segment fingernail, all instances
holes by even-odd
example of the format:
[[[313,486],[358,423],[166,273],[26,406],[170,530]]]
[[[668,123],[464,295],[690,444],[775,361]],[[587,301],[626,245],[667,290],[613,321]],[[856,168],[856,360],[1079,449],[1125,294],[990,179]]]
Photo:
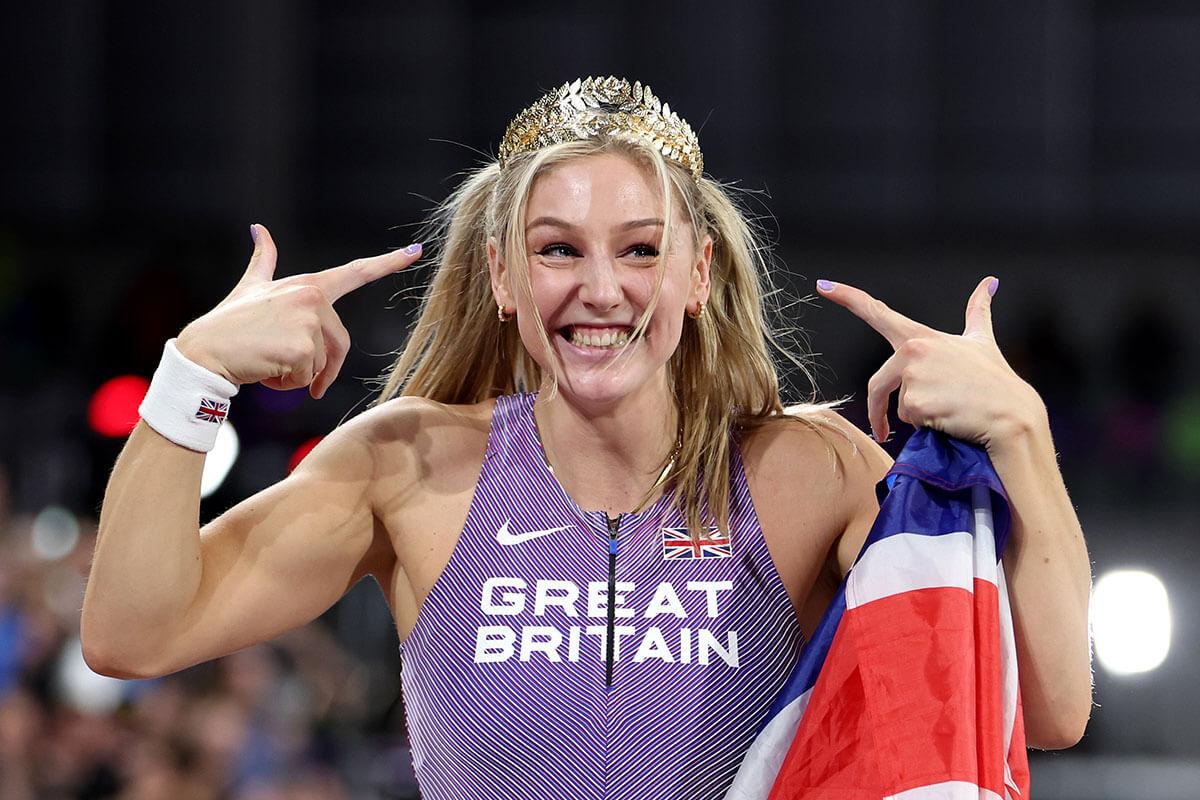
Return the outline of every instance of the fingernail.
[[[250,234],[253,242],[257,245],[258,237],[258,233],[256,224],[251,223],[250,228]]]
[[[993,278],[988,286],[988,290],[989,296],[994,296],[998,288],[998,278]]]
[[[816,283],[818,289],[827,292],[833,290],[836,285],[835,283],[824,279],[819,279]]]
[[[412,255],[419,253],[422,249],[422,243],[413,243],[402,249],[405,254]]]

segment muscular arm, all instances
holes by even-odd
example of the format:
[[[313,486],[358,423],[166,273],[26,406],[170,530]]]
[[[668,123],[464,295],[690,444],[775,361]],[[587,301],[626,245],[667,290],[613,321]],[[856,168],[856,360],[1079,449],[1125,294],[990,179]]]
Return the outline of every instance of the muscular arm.
[[[99,534],[83,606],[81,636],[88,663],[99,672],[125,678],[163,675],[270,638],[313,619],[335,603],[349,587],[392,555],[388,539],[377,529],[369,494],[375,462],[368,434],[369,415],[364,415],[328,435],[287,479],[243,501],[200,529],[198,524],[200,476],[204,457],[168,441],[140,422],[115,465],[102,506]]]
[[[121,677],[160,675],[265,640],[317,617],[367,572],[391,574],[390,541],[377,522],[371,495],[378,471],[372,426],[390,404],[384,404],[329,434],[287,479],[243,502],[202,528],[199,524],[199,486],[205,456],[175,444],[140,421],[124,447],[107,485],[81,620],[83,655],[93,670]],[[337,377],[350,346],[349,335],[331,305],[346,294],[414,263],[421,245],[315,272],[276,279],[277,249],[265,226],[251,225],[256,248],[239,282],[216,307],[187,325],[176,338],[179,354],[236,385],[262,384],[278,390],[306,387],[319,398]]]

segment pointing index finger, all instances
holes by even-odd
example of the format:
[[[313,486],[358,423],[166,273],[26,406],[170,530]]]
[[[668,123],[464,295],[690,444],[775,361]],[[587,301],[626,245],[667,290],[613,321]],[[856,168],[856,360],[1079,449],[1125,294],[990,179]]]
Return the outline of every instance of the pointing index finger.
[[[313,273],[309,276],[309,281],[320,288],[332,303],[348,293],[382,277],[408,267],[418,259],[422,250],[421,243],[414,243],[405,248],[381,255],[354,260],[342,265]]]
[[[864,291],[844,283],[835,283],[824,280],[817,280],[817,287],[821,294],[849,310],[883,336],[895,350],[905,341],[929,330],[927,327],[893,310],[882,301],[875,298]]]

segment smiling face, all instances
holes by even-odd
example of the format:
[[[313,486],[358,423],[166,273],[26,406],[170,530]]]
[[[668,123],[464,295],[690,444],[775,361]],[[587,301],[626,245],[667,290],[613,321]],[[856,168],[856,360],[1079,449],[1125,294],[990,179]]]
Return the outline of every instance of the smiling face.
[[[524,238],[532,297],[520,287],[521,277],[503,264],[495,242],[489,242],[489,257],[496,300],[515,313],[523,344],[547,375],[554,365],[537,332],[542,327],[562,366],[559,389],[585,404],[605,406],[640,391],[666,391],[666,366],[679,343],[685,311],[694,310],[708,297],[708,265],[713,244],[707,235],[698,248],[681,201],[675,199],[665,259],[658,254],[663,235],[663,206],[654,173],[621,155],[607,153],[571,159],[553,167],[534,181],[526,206]],[[637,322],[653,306],[643,337],[632,337]],[[661,289],[656,303],[653,298],[661,276]]]

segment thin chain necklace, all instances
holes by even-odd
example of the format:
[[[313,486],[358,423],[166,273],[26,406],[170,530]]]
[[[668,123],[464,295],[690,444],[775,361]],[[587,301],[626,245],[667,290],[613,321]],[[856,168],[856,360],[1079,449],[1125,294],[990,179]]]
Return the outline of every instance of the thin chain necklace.
[[[668,461],[649,491],[651,493],[663,483],[673,467],[682,447],[682,424],[678,430],[676,439]],[[536,417],[531,406],[530,413],[538,440],[539,448],[548,471],[553,475],[561,488],[561,482],[558,477],[545,449],[544,442]],[[638,509],[632,513],[639,513]],[[572,501],[572,505],[577,505]]]

